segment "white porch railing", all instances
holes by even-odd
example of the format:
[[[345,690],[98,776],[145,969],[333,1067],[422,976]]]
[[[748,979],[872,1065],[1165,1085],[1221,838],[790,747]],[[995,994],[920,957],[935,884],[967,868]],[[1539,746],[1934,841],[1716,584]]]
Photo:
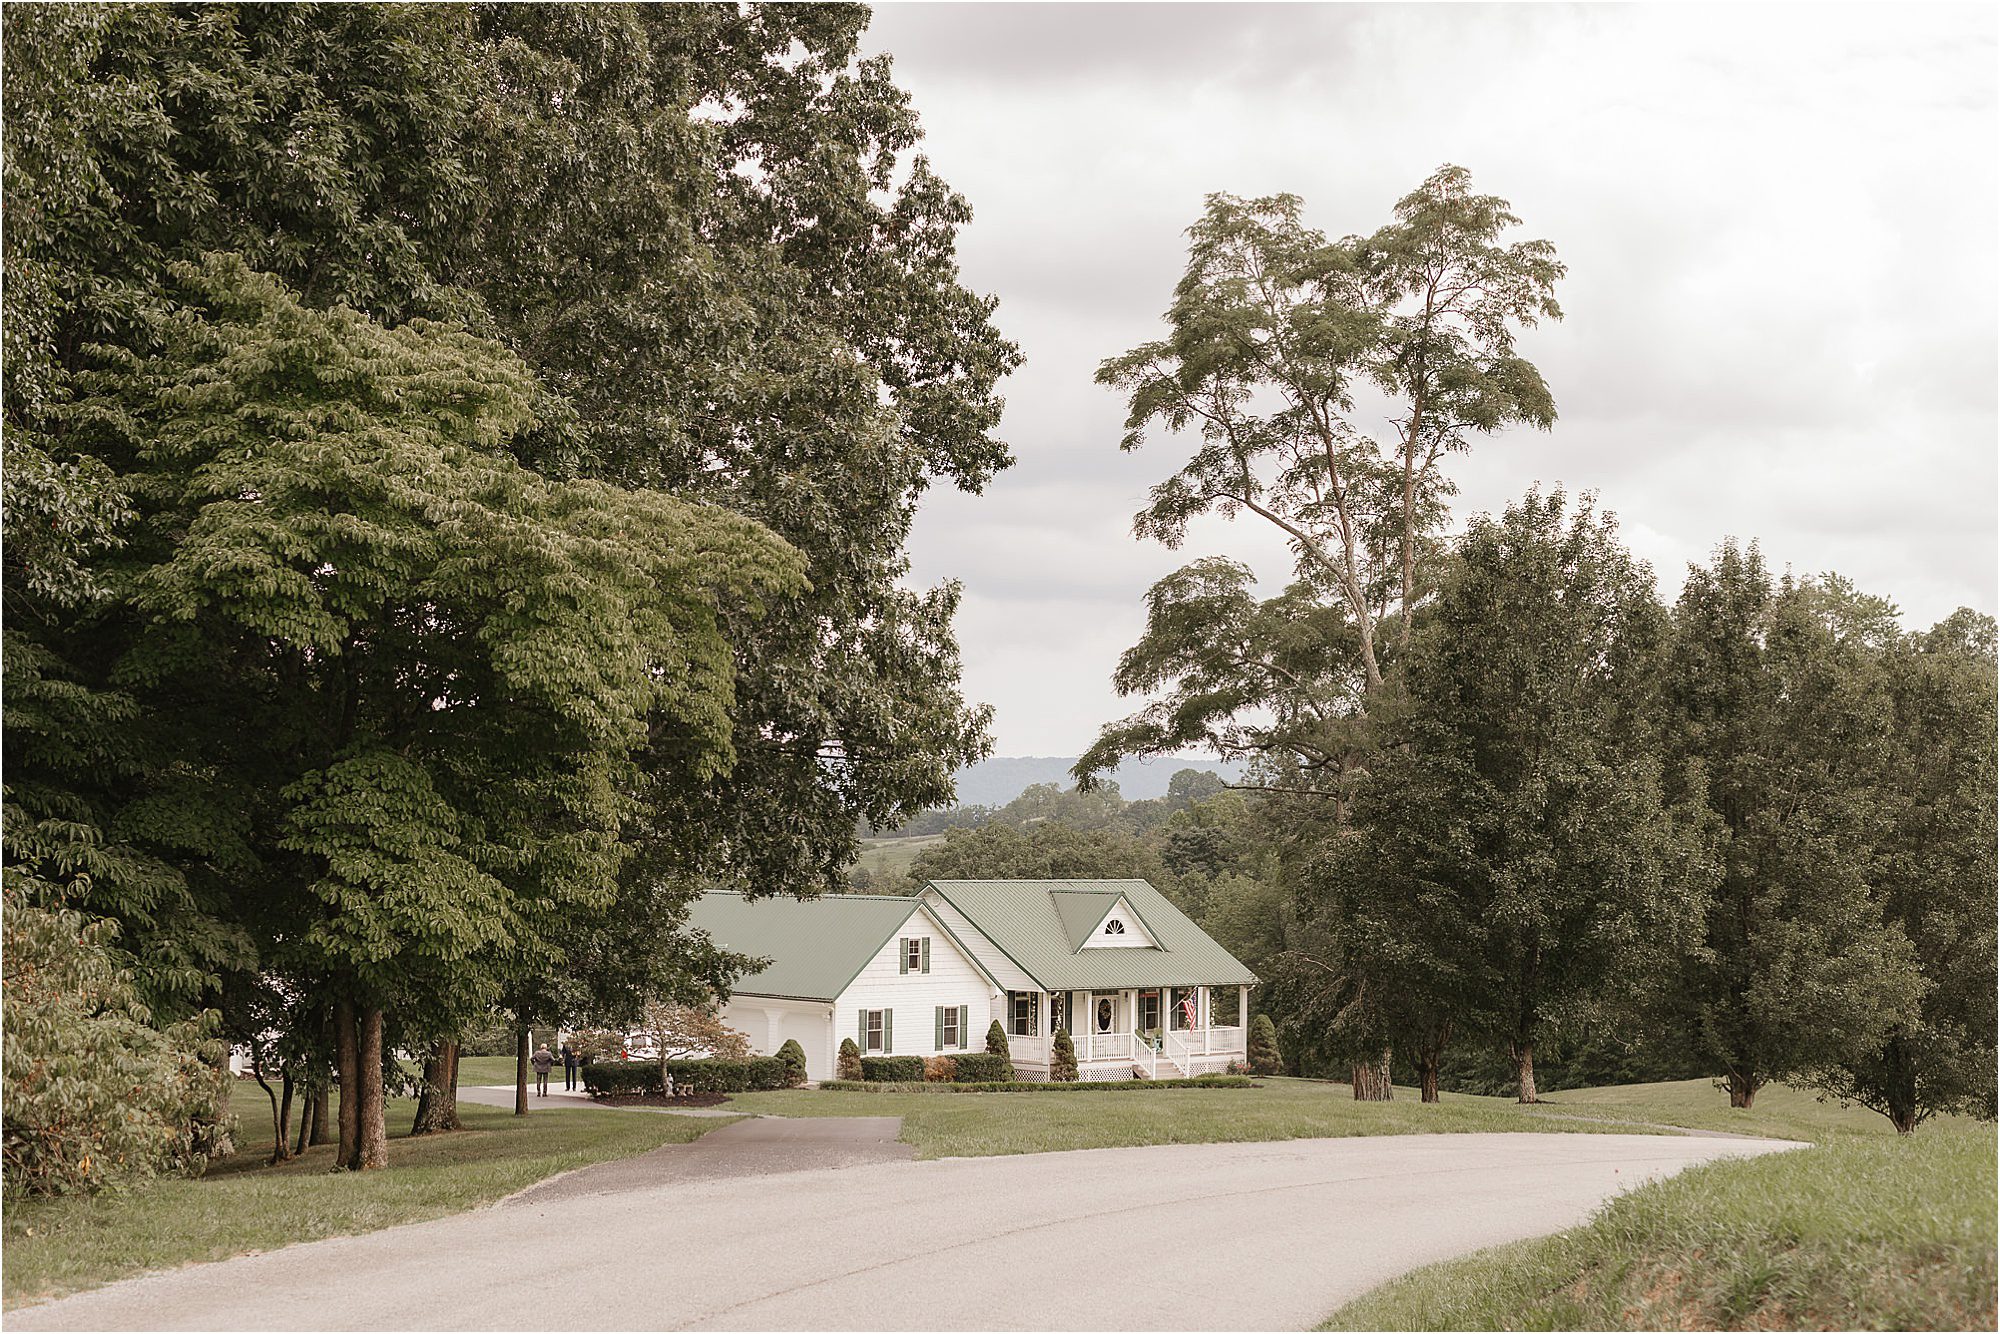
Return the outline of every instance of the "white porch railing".
[[[1089,1035],[1087,1042],[1078,1044],[1079,1059],[1094,1062],[1111,1060],[1116,1061],[1130,1060],[1132,1053],[1132,1035],[1121,1033],[1094,1033]]]
[[[1032,1064],[1046,1064],[1049,1056],[1049,1039],[1044,1037],[1016,1035],[1010,1033],[1007,1038],[1010,1058],[1025,1061]]]
[[[1139,1035],[1134,1035],[1132,1060],[1135,1067],[1143,1071],[1148,1079],[1158,1078],[1159,1057],[1152,1044]]]

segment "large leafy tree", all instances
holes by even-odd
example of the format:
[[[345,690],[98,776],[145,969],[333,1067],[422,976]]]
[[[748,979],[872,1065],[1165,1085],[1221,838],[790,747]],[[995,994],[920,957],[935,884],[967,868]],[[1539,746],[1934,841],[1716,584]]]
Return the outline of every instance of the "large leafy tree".
[[[734,769],[706,784],[684,784],[667,736],[642,755],[650,811],[631,874],[685,866],[753,892],[835,886],[853,855],[859,820],[886,827],[950,798],[952,771],[984,753],[986,713],[962,702],[950,625],[957,589],[908,590],[903,549],[918,497],[935,478],[977,490],[1009,457],[995,438],[997,381],[1019,358],[990,325],[991,304],[958,282],[953,236],[970,211],[914,151],[920,127],[885,58],[857,59],[862,6],[721,6],[493,7],[477,19],[497,89],[479,169],[492,182],[487,216],[453,257],[454,273],[481,294],[499,330],[563,404],[517,446],[534,467],[709,498],[762,520],[806,555],[813,587],[768,616],[743,650]]]
[[[1704,895],[1702,937],[1660,977],[1660,1007],[1650,1016],[1687,1049],[1701,1052],[1724,1077],[1732,1106],[1749,1107],[1763,1084],[1833,1064],[1851,1052],[1878,1048],[1891,1026],[1910,1020],[1920,982],[1907,939],[1883,919],[1873,888],[1873,847],[1883,815],[1883,739],[1891,708],[1881,661],[1883,617],[1843,615],[1836,588],[1772,580],[1758,551],[1722,547],[1708,568],[1692,568],[1676,608],[1673,646],[1662,684],[1668,707],[1669,771],[1677,797],[1703,810],[1718,874]]]
[[[549,482],[505,456],[500,442],[529,423],[530,380],[518,360],[470,335],[420,320],[389,331],[353,311],[312,312],[270,277],[223,258],[176,269],[179,301],[152,358],[120,353],[80,379],[74,431],[117,471],[141,513],[109,570],[119,607],[89,631],[177,767],[129,798],[119,817],[195,854],[189,872],[265,945],[259,963],[334,999],[342,1079],[342,1161],[380,1165],[383,1014],[465,1016],[490,997],[494,970],[545,946],[552,917],[566,904],[605,904],[624,853],[618,835],[633,801],[623,773],[652,730],[671,730],[698,776],[728,767],[734,670],[729,628],[803,582],[799,556],[755,523],[713,508],[587,481]]]
[[[1345,882],[1354,918],[1333,933],[1358,960],[1356,974],[1373,981],[1372,959],[1388,965],[1384,983],[1410,987],[1398,1003],[1415,1023],[1437,1028],[1457,1020],[1511,1048],[1522,1102],[1536,1101],[1533,1054],[1545,1035],[1586,1021],[1623,975],[1688,939],[1693,903],[1708,867],[1688,824],[1663,801],[1655,687],[1667,627],[1647,570],[1618,543],[1614,522],[1586,502],[1571,509],[1563,493],[1530,493],[1497,519],[1478,517],[1471,523],[1410,655],[1397,737],[1406,747],[1370,794],[1362,851]]]
[[[728,964],[685,930],[686,906],[702,876],[765,892],[807,892],[836,878],[862,815],[888,822],[947,793],[952,769],[983,751],[985,716],[959,698],[953,589],[904,590],[902,546],[917,497],[934,477],[975,488],[1006,462],[994,387],[1018,355],[990,326],[991,303],[959,285],[952,245],[967,206],[911,154],[919,126],[885,61],[856,57],[866,10],[844,6],[363,7],[42,7],[9,16],[6,34],[9,855],[63,868],[64,882],[125,925],[149,995],[177,1010],[216,998],[224,974],[274,966],[261,947],[288,926],[267,904],[232,900],[226,886],[252,861],[241,818],[204,829],[125,813],[163,784],[203,785],[129,680],[106,675],[122,616],[76,617],[133,506],[73,412],[78,377],[105,346],[157,362],[186,299],[170,268],[225,253],[279,280],[306,313],[344,306],[387,330],[424,318],[501,340],[525,363],[513,426],[491,442],[547,478],[724,506],[782,533],[811,566],[811,579],[730,626],[726,747],[704,730],[650,720],[605,785],[618,814],[617,897],[644,908],[645,940],[606,931],[600,908],[557,904],[538,925],[539,955],[496,942],[459,960],[452,1005],[499,982],[523,1006],[572,990],[565,959],[605,961],[628,949],[674,963],[649,973],[657,989],[723,981]],[[391,1045],[443,1038],[437,1020],[390,1015]],[[634,970],[606,964],[594,996],[630,1005]]]
[[[1259,599],[1250,569],[1225,558],[1199,561],[1165,578],[1149,593],[1146,635],[1119,663],[1120,693],[1156,696],[1140,713],[1106,728],[1077,766],[1086,779],[1129,755],[1158,754],[1196,745],[1255,759],[1259,783],[1296,799],[1270,808],[1333,837],[1351,781],[1366,772],[1376,744],[1369,724],[1375,703],[1429,593],[1452,485],[1442,462],[1477,438],[1518,424],[1547,428],[1556,417],[1553,397],[1537,370],[1514,349],[1519,330],[1561,315],[1552,291],[1564,271],[1548,241],[1506,239],[1519,221],[1501,198],[1473,193],[1465,170],[1446,165],[1396,204],[1394,221],[1370,236],[1334,240],[1304,222],[1302,201],[1287,194],[1252,200],[1217,194],[1190,233],[1189,263],[1166,316],[1168,335],[1103,363],[1097,378],[1129,396],[1124,449],[1138,449],[1156,432],[1198,442],[1134,520],[1135,533],[1178,547],[1197,516],[1251,516],[1283,533],[1294,555],[1293,581],[1276,597]],[[1387,1053],[1355,1073],[1358,1096],[1389,1096]],[[1292,1001],[1320,1013],[1354,1013],[1300,982]],[[1323,975],[1334,992],[1364,994],[1360,980],[1328,965]],[[1283,840],[1310,862],[1326,849],[1294,832]],[[1391,430],[1370,430],[1386,398]]]
[[[1552,291],[1564,270],[1547,241],[1503,241],[1518,220],[1498,197],[1473,194],[1466,171],[1447,165],[1396,204],[1396,221],[1371,236],[1332,240],[1305,223],[1299,198],[1214,196],[1190,232],[1189,264],[1167,313],[1168,335],[1103,363],[1097,378],[1129,395],[1124,449],[1140,449],[1152,431],[1193,434],[1200,443],[1134,520],[1135,533],[1177,548],[1195,517],[1251,515],[1283,532],[1296,558],[1295,585],[1278,605],[1253,602],[1246,570],[1227,562],[1207,561],[1171,576],[1152,592],[1148,637],[1121,668],[1121,691],[1169,690],[1166,702],[1107,732],[1079,768],[1093,773],[1129,753],[1152,753],[1202,741],[1229,753],[1273,751],[1339,775],[1366,750],[1325,736],[1328,718],[1358,714],[1383,680],[1386,649],[1406,647],[1452,487],[1440,464],[1475,438],[1515,424],[1549,427],[1555,401],[1537,371],[1513,347],[1518,330],[1561,315]],[[1387,396],[1395,414],[1387,440],[1364,428],[1356,392],[1369,388]],[[1246,721],[1283,700],[1276,723]]]
[[[1926,632],[1896,636],[1881,659],[1889,706],[1886,737],[1873,754],[1879,780],[1874,789],[1877,826],[1870,880],[1887,919],[1912,945],[1925,982],[1918,1003],[1883,1016],[1887,1031],[1878,1041],[1849,1044],[1809,1074],[1817,1085],[1882,1113],[1904,1134],[1943,1111],[1994,1116],[1996,1031],[1995,920],[1996,661],[1994,619],[1962,609]]]

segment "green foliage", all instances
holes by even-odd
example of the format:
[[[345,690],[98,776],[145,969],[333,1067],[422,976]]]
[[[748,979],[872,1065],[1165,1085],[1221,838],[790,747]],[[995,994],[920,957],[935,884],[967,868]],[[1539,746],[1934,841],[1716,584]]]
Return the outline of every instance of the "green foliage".
[[[1049,1077],[1051,1081],[1062,1083],[1078,1082],[1079,1071],[1073,1042],[1066,1028],[1057,1028],[1053,1038]]]
[[[955,1053],[956,1070],[955,1079],[960,1082],[1010,1082],[1013,1075],[1011,1061],[1006,1055],[983,1051]]]
[[[1282,1074],[1283,1066],[1275,1024],[1268,1014],[1260,1012],[1254,1016],[1248,1040],[1247,1054],[1252,1074],[1268,1076]]]
[[[921,130],[885,59],[859,57],[863,8],[215,9],[77,7],[10,14],[5,35],[6,691],[10,707],[8,860],[51,871],[124,926],[147,996],[180,1011],[233,977],[279,972],[300,984],[302,1025],[322,1019],[333,988],[404,1008],[391,1030],[422,1039],[503,1002],[521,1017],[590,1012],[610,1023],[649,998],[721,991],[743,962],[686,935],[686,906],[702,882],[834,884],[862,817],[888,822],[947,795],[951,770],[983,753],[986,716],[959,697],[953,587],[906,589],[902,548],[919,494],[936,478],[975,490],[1006,463],[996,385],[1019,357],[991,326],[992,303],[960,285],[953,247],[969,209],[913,151]]]
[[[214,1038],[214,1014],[158,1028],[112,946],[116,925],[66,909],[33,907],[11,873],[5,895],[4,918],[4,1180],[6,1196],[90,1193],[163,1175],[199,1175],[209,1161],[231,1149],[226,1045]]]
[[[1996,994],[1995,867],[1996,695],[1995,629],[1992,618],[1961,609],[1928,632],[1896,636],[1881,657],[1888,716],[1873,765],[1872,814],[1876,817],[1871,878],[1888,925],[1909,941],[1922,967],[1925,986],[1914,1011],[1901,1014],[1880,1042],[1851,1044],[1810,1074],[1814,1085],[1886,1115],[1899,1130],[1910,1130],[1942,1112],[1966,1112],[1995,1117]]]
[[[1849,1053],[1881,1048],[1891,1028],[1911,1025],[1923,984],[1909,940],[1884,920],[1873,890],[1873,848],[1890,793],[1880,783],[1889,707],[1878,647],[1837,623],[1819,586],[1786,580],[1775,587],[1755,546],[1745,553],[1731,544],[1719,550],[1711,567],[1691,569],[1676,609],[1672,658],[1664,682],[1670,773],[1679,778],[1679,799],[1700,811],[1715,873],[1702,884],[1700,939],[1660,973],[1654,1025],[1665,1024],[1683,1045],[1706,1055],[1740,1102],[1766,1082],[1837,1064]]]
[[[731,1093],[790,1088],[790,1068],[780,1057],[752,1057],[741,1060],[704,1059],[656,1061],[596,1061],[581,1070],[586,1091],[595,1097],[629,1094],[665,1095],[665,1078],[672,1078],[676,1096],[704,1093]]]
[[[1008,1062],[1008,1079],[1012,1075],[1011,1055],[1005,1030],[998,1018],[990,1023],[986,1036],[985,1051]]]
[[[787,1039],[781,1046],[775,1056],[785,1064],[787,1073],[786,1084],[791,1087],[801,1086],[807,1082],[807,1059],[802,1047],[795,1039]]]
[[[1199,561],[1165,578],[1149,593],[1146,637],[1122,658],[1115,680],[1122,694],[1161,693],[1143,712],[1107,728],[1076,768],[1087,777],[1123,757],[1201,746],[1298,770],[1294,783],[1326,784],[1356,766],[1367,747],[1364,700],[1381,685],[1391,623],[1398,650],[1407,648],[1416,604],[1429,591],[1451,484],[1439,468],[1441,458],[1508,424],[1551,425],[1555,403],[1536,369],[1513,351],[1515,331],[1561,315],[1552,290],[1564,270],[1547,241],[1501,242],[1518,221],[1501,198],[1472,194],[1466,171],[1446,165],[1396,204],[1396,221],[1368,237],[1333,241],[1304,222],[1302,200],[1285,194],[1249,200],[1215,193],[1190,231],[1189,261],[1166,316],[1169,334],[1101,364],[1097,379],[1128,397],[1124,450],[1139,449],[1154,431],[1200,442],[1135,519],[1135,533],[1178,548],[1196,517],[1252,515],[1281,531],[1295,555],[1295,582],[1277,598],[1259,602],[1248,567],[1220,557]],[[1354,388],[1370,381],[1394,404],[1394,439],[1382,443],[1357,414]]]
[[[839,1079],[850,1081],[861,1081],[863,1077],[862,1058],[858,1047],[852,1038],[844,1038],[838,1048],[836,1070]]]
[[[925,1081],[926,1075],[924,1058],[919,1056],[861,1056],[860,1062],[863,1080],[869,1082],[908,1082],[921,1083]]]

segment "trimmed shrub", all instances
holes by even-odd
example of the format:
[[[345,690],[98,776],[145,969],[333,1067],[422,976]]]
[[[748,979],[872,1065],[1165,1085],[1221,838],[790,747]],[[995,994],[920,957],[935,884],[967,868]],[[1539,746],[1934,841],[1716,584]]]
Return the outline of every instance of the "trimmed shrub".
[[[904,1082],[921,1083],[926,1078],[924,1057],[913,1056],[864,1056],[860,1058],[862,1079],[869,1082]]]
[[[807,1082],[808,1073],[806,1056],[801,1045],[794,1039],[787,1039],[776,1054],[778,1059],[784,1063],[787,1071],[786,1084],[790,1087],[798,1087]]]
[[[1057,1028],[1053,1040],[1050,1076],[1051,1082],[1075,1082],[1079,1080],[1079,1069],[1072,1039],[1065,1028]]]
[[[1013,1073],[1011,1063],[1006,1057],[987,1052],[966,1052],[955,1056],[956,1072],[956,1082],[1007,1082],[1012,1080]]]
[[[777,1057],[753,1057],[742,1060],[692,1059],[666,1061],[664,1069],[658,1061],[596,1062],[583,1068],[584,1087],[594,1097],[624,1094],[664,1094],[663,1073],[673,1079],[675,1095],[773,1090],[789,1086],[790,1071],[785,1061]]]
[[[1249,1065],[1254,1075],[1279,1075],[1282,1070],[1282,1062],[1275,1025],[1268,1014],[1260,1013],[1254,1017],[1248,1044]]]
[[[1228,1063],[1226,1072],[1231,1075],[1250,1076],[1253,1072],[1251,1066],[1247,1061],[1239,1060],[1233,1060]]]
[[[996,1056],[1006,1063],[1004,1074],[997,1077],[1003,1080],[1012,1080],[1014,1074],[1011,1059],[1011,1054],[1006,1033],[1000,1021],[996,1019],[990,1024],[986,1038],[986,1050],[988,1054]]]
[[[863,1077],[860,1052],[856,1043],[850,1037],[842,1040],[838,1050],[836,1073],[840,1080],[847,1081],[860,1082]]]
[[[951,1083],[957,1078],[957,1064],[952,1056],[936,1056],[924,1059],[924,1078],[927,1083]]]

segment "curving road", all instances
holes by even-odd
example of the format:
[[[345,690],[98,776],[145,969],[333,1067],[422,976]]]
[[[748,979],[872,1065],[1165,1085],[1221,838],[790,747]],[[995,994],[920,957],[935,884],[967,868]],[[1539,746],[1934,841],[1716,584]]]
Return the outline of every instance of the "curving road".
[[[7,1313],[9,1329],[1139,1329],[1304,1329],[1376,1284],[1419,1264],[1575,1225],[1617,1191],[1698,1162],[1798,1147],[1781,1142],[1690,1137],[1563,1134],[1426,1135],[1096,1150],[990,1158],[909,1161],[889,1119],[760,1119],[729,1125],[696,1142],[558,1177],[498,1205],[455,1217],[129,1280],[87,1294]]]

